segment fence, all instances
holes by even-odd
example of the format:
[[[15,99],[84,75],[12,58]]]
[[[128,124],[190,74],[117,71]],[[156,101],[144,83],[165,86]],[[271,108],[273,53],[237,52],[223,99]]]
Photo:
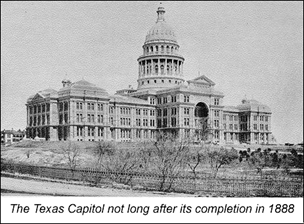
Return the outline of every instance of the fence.
[[[190,176],[166,177],[154,174],[138,173],[120,173],[116,172],[100,171],[90,168],[73,170],[65,168],[60,168],[41,166],[36,166],[24,164],[6,163],[1,163],[1,171],[13,173],[28,174],[41,177],[45,177],[57,179],[62,179],[70,181],[80,181],[91,184],[96,186],[106,184],[112,184],[113,182],[126,184],[132,187],[139,187],[146,190],[158,190],[188,193],[193,193],[205,196],[210,195],[216,196],[247,197],[303,197],[303,177],[297,178],[285,178],[271,177],[260,179],[262,178],[235,178],[223,177],[213,178],[209,176],[194,178]]]

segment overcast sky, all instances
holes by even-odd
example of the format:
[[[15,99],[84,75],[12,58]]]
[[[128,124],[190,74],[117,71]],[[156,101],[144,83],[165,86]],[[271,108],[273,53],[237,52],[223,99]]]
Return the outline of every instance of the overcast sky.
[[[142,54],[142,46],[148,31],[156,21],[158,2],[21,2],[1,2],[1,129],[24,129],[26,125],[26,101],[29,96],[41,90],[48,88],[59,90],[66,75],[73,82],[83,78],[107,90],[110,94],[131,84],[136,88],[138,72],[137,58]],[[189,2],[179,1],[177,2],[164,2],[166,22],[175,30],[180,48],[180,53],[185,57],[184,72],[186,80],[197,77],[199,72],[205,75],[216,83],[216,89],[225,93],[224,104],[235,106],[239,104],[246,94],[249,99],[253,98],[269,106],[272,110],[272,132],[279,142],[303,142],[303,2]]]

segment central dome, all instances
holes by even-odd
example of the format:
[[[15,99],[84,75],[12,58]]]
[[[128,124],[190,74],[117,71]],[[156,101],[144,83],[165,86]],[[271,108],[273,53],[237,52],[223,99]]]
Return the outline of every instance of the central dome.
[[[158,17],[155,25],[151,28],[146,36],[145,44],[154,42],[163,41],[167,41],[175,43],[177,43],[176,36],[172,28],[165,22],[164,15],[165,11],[163,7],[159,7],[157,11]]]

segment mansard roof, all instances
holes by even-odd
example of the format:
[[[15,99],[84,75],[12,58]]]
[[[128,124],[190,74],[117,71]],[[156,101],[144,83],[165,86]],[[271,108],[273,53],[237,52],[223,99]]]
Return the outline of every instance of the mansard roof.
[[[243,99],[241,104],[236,107],[241,111],[246,112],[244,111],[260,112],[271,113],[271,109],[266,105],[261,103],[256,100],[252,99],[251,100]]]
[[[82,80],[75,82],[68,85],[60,89],[58,92],[60,96],[72,94],[80,95],[84,95],[84,94],[88,96],[92,95],[93,96],[97,96],[108,97],[108,92],[104,89],[97,86],[96,85],[85,80]]]
[[[146,105],[150,103],[146,100],[140,99],[135,97],[119,95],[118,94],[116,95],[111,95],[110,98],[110,104],[111,102],[120,103],[133,104]]]

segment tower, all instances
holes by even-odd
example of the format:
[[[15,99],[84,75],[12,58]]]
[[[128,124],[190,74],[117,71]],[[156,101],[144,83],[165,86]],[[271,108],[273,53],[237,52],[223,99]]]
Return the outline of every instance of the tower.
[[[165,22],[165,18],[164,16],[165,12],[164,7],[160,6],[157,11],[157,20],[155,25],[148,31],[143,47],[143,54],[138,59],[139,70],[138,83],[138,90],[154,89],[157,90],[173,87],[179,85],[184,82],[183,73],[183,68],[184,58],[178,54],[179,50],[179,46],[176,39],[176,36],[172,28]]]

